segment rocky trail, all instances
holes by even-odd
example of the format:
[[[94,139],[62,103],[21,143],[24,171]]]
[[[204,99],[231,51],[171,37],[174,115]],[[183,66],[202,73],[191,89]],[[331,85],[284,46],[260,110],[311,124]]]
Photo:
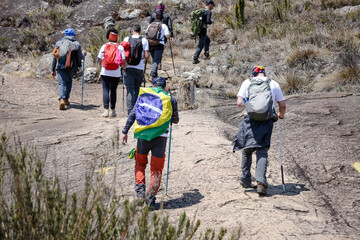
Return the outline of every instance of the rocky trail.
[[[360,96],[343,93],[316,93],[287,96],[287,119],[281,123],[282,149],[286,191],[282,193],[278,131],[278,124],[275,125],[272,138],[272,145],[269,153],[268,180],[270,185],[267,197],[259,197],[255,190],[244,190],[239,184],[241,152],[233,153],[231,143],[237,131],[237,126],[243,114],[241,109],[237,108],[235,99],[229,100],[219,100],[214,106],[180,112],[180,123],[173,126],[168,195],[165,195],[166,165],[163,172],[162,187],[158,196],[158,203],[163,202],[164,214],[168,214],[171,222],[175,223],[181,213],[185,211],[190,219],[201,219],[200,232],[205,232],[208,226],[219,230],[221,226],[231,231],[241,226],[243,239],[359,239],[360,223],[360,174],[352,165],[360,160],[360,128],[358,124],[360,116]],[[26,78],[4,74],[4,80],[0,88],[0,130],[11,136],[19,136],[22,142],[35,146],[40,154],[46,157],[46,168],[49,174],[58,174],[63,182],[67,182],[70,191],[81,193],[86,172],[93,171],[92,166],[96,165],[95,174],[105,174],[105,180],[115,185],[119,192],[132,199],[134,198],[134,160],[128,159],[128,152],[135,146],[136,142],[131,135],[127,146],[120,145],[121,131],[127,118],[122,112],[122,85],[118,86],[117,107],[118,117],[102,119],[102,89],[100,84],[86,84],[84,94],[84,106],[81,106],[81,82],[74,81],[70,100],[71,104],[68,110],[59,111],[57,97],[57,80]]]

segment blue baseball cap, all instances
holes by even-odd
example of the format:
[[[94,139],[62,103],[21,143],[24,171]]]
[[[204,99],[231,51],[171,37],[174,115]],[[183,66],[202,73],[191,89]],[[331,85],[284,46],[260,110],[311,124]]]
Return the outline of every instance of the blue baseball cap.
[[[162,77],[158,76],[156,77],[152,80],[152,84],[155,86],[161,86],[163,88],[167,87],[166,86],[166,79]]]
[[[66,29],[64,32],[66,37],[67,36],[75,36],[75,33],[73,29],[71,28]]]

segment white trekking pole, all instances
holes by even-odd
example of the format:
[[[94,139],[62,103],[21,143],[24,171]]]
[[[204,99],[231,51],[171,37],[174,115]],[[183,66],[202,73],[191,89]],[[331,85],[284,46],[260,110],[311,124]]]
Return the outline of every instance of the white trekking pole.
[[[278,126],[279,140],[280,154],[281,170],[281,176],[282,180],[283,192],[285,192],[284,176],[283,169],[282,153],[282,146],[281,139],[280,124],[280,119],[278,122]]]

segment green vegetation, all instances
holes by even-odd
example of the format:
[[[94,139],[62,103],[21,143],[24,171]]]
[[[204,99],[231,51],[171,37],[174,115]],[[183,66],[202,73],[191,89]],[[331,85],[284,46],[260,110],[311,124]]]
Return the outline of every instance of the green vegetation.
[[[0,233],[1,239],[124,239],[193,239],[201,221],[191,222],[184,212],[179,218],[177,226],[172,225],[164,214],[155,212],[150,214],[148,205],[144,207],[139,202],[126,199],[115,192],[115,188],[111,188],[105,184],[101,175],[95,175],[92,168],[85,178],[85,186],[82,194],[71,194],[67,186],[62,186],[59,179],[56,175],[51,177],[47,176],[44,163],[34,149],[22,145],[20,141],[16,142],[14,148],[10,143],[10,139],[3,133],[0,139]],[[215,234],[214,230],[210,229],[204,235],[200,234],[200,239],[208,239],[209,233]],[[218,235],[218,239],[222,239],[227,230],[222,228]],[[240,235],[240,230],[232,234],[231,239],[238,239]]]

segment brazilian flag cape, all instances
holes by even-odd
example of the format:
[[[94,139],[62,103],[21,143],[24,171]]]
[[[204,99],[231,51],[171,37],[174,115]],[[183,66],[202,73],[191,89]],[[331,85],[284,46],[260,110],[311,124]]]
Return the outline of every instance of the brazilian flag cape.
[[[134,133],[134,138],[139,139],[143,139],[149,141],[161,135],[166,132],[170,124],[173,111],[171,103],[171,98],[169,94],[163,91],[161,87],[156,88],[140,88],[138,97],[137,101],[135,105],[135,115],[136,117]]]

